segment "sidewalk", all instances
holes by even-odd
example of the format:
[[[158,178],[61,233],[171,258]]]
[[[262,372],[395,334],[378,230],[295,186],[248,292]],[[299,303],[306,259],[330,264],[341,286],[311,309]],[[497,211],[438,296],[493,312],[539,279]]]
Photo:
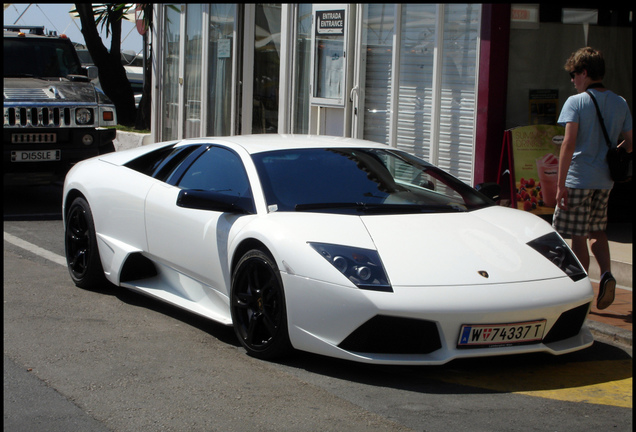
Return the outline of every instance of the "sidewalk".
[[[596,296],[588,318],[588,325],[593,333],[599,333],[623,344],[632,346],[633,295],[632,286],[632,244],[633,240],[631,223],[617,223],[608,225],[607,231],[610,248],[610,254],[612,261],[612,273],[617,281],[616,295],[614,303],[606,309],[600,310],[596,308]],[[594,288],[595,297],[598,293],[599,269],[593,256],[591,255],[589,275]]]

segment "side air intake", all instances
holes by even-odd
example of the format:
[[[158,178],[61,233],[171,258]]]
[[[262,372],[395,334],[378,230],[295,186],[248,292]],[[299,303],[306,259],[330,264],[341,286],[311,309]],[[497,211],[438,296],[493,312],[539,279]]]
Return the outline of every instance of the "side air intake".
[[[127,258],[121,273],[120,282],[129,282],[131,281],[145,279],[156,276],[158,274],[155,266],[150,259],[147,258],[140,253],[134,253]]]

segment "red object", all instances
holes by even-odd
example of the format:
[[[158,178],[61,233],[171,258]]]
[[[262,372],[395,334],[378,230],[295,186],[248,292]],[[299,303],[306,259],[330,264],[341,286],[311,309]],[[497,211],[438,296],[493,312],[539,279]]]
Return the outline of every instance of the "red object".
[[[143,8],[141,4],[137,4],[135,11],[135,13],[136,27],[139,33],[139,34],[143,36],[146,32],[146,27],[144,19],[142,17]]]

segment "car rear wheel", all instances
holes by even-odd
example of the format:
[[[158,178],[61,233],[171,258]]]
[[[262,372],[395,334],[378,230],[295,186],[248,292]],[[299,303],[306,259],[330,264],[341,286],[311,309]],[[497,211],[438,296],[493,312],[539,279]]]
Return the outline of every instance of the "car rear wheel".
[[[252,250],[245,254],[238,263],[233,274],[231,293],[231,311],[234,328],[241,343],[249,355],[262,359],[267,360],[282,356],[291,350],[288,332],[285,301],[282,281],[277,265],[269,255],[260,250]]]
[[[72,203],[67,214],[65,229],[65,249],[67,264],[72,279],[77,286],[83,288],[94,288],[108,284],[100,260],[92,214],[88,203],[83,197],[78,197]]]

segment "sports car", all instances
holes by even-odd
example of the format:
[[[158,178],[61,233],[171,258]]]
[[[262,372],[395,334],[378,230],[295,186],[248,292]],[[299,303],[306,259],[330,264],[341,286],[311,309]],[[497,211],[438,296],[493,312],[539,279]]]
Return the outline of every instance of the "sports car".
[[[261,359],[274,359],[298,350],[354,361],[383,364],[442,364],[457,358],[540,352],[564,354],[590,346],[594,340],[585,322],[593,297],[592,283],[568,246],[546,221],[527,212],[496,205],[486,187],[480,192],[418,157],[386,145],[358,139],[299,135],[248,135],[189,139],[153,144],[105,155],[78,163],[66,176],[63,195],[66,257],[71,278],[77,286],[87,288],[112,284],[137,291],[234,328],[237,337],[248,354]]]

